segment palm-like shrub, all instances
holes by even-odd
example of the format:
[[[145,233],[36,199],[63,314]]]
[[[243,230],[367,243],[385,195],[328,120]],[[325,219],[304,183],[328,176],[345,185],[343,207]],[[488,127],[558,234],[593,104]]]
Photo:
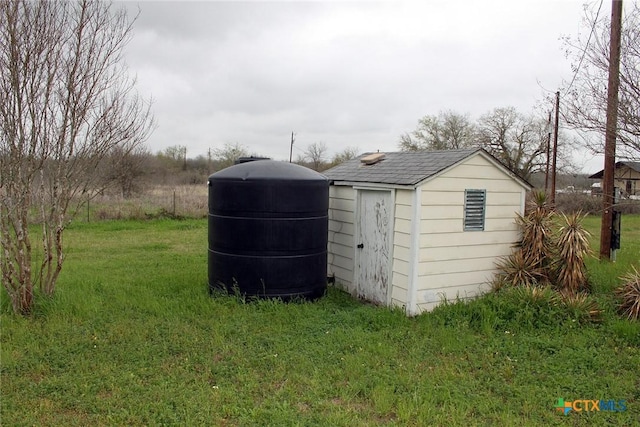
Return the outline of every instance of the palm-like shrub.
[[[497,290],[504,286],[534,286],[538,284],[544,276],[544,273],[533,260],[525,255],[524,251],[519,250],[508,256],[502,258],[497,264],[500,273],[494,281],[493,288]]]
[[[624,282],[622,286],[616,290],[616,294],[620,300],[618,308],[620,313],[631,320],[640,320],[640,274],[636,268],[632,266],[632,271],[621,277]]]
[[[591,253],[589,243],[590,233],[583,227],[582,222],[585,216],[579,212],[568,215],[562,214],[562,224],[557,233],[556,243],[557,251],[557,257],[554,262],[555,263],[556,279],[557,285],[565,292],[577,293],[577,292],[588,289],[588,280],[585,262],[585,257]]]
[[[541,191],[534,191],[528,203],[527,210],[524,216],[518,215],[517,221],[522,231],[522,238],[519,244],[520,249],[523,253],[525,258],[529,259],[538,268],[546,270],[553,253],[553,211],[547,201],[547,197],[545,193]]]
[[[546,193],[539,191],[533,191],[528,202],[525,215],[517,215],[516,221],[522,232],[522,237],[516,246],[518,250],[512,254],[503,258],[497,263],[497,267],[500,272],[493,284],[494,289],[498,289],[503,286],[533,286],[548,283],[550,278],[550,262],[553,252],[553,212],[547,201]]]

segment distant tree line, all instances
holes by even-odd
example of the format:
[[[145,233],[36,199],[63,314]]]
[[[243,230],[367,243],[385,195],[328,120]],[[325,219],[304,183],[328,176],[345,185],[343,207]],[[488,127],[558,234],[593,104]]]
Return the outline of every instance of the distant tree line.
[[[204,183],[209,175],[232,165],[241,157],[267,157],[256,153],[252,153],[240,143],[226,143],[221,147],[209,149],[206,155],[201,154],[192,158],[188,157],[187,147],[180,145],[171,146],[154,154],[146,146],[140,146],[133,150],[126,151],[118,147],[114,148],[103,160],[96,173],[100,176],[100,184],[105,190],[115,192],[125,198],[132,197],[144,191],[146,187],[157,185],[184,185]],[[327,144],[320,142],[311,144],[295,159],[295,163],[305,166],[317,171],[321,171],[358,156],[357,148],[349,147],[329,158]]]
[[[551,129],[548,119],[520,113],[513,106],[495,109],[483,115],[477,121],[472,121],[468,115],[450,111],[442,111],[437,115],[428,115],[419,119],[416,129],[400,136],[399,148],[404,151],[459,149],[477,147],[483,148],[524,179],[529,179],[534,173],[546,170],[547,150]],[[558,163],[562,171],[571,171],[570,151],[574,146],[574,142],[562,134],[562,144],[559,144]]]

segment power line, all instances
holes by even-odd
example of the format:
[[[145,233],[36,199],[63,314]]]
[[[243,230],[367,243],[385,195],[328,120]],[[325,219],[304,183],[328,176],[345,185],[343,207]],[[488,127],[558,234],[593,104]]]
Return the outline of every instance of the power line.
[[[579,62],[569,86],[566,90],[567,94],[572,86],[575,80],[580,69],[588,48],[596,26],[601,8],[603,4],[603,0],[601,0],[597,11],[596,16],[592,24],[590,33],[586,44],[584,48]]]

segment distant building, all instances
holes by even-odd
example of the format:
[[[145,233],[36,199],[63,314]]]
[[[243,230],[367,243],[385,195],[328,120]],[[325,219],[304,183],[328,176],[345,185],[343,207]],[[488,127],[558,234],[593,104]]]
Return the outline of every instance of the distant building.
[[[619,161],[615,163],[614,178],[614,186],[621,190],[623,197],[635,197],[640,196],[640,162]],[[588,177],[591,179],[597,179],[602,180],[604,172],[604,170],[602,170]],[[601,186],[599,186],[597,192],[593,192],[593,194],[602,194]],[[592,190],[596,187],[592,186]]]

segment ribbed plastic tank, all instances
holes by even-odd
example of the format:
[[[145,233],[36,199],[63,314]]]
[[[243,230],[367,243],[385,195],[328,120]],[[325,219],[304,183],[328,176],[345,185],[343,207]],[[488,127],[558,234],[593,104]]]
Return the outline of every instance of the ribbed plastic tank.
[[[209,190],[209,246],[208,250],[209,290],[219,289],[251,296],[289,299],[297,297],[314,299],[324,295],[327,284],[328,192],[328,181],[323,175],[299,165],[271,160],[257,160],[234,165],[211,175],[208,180]]]

